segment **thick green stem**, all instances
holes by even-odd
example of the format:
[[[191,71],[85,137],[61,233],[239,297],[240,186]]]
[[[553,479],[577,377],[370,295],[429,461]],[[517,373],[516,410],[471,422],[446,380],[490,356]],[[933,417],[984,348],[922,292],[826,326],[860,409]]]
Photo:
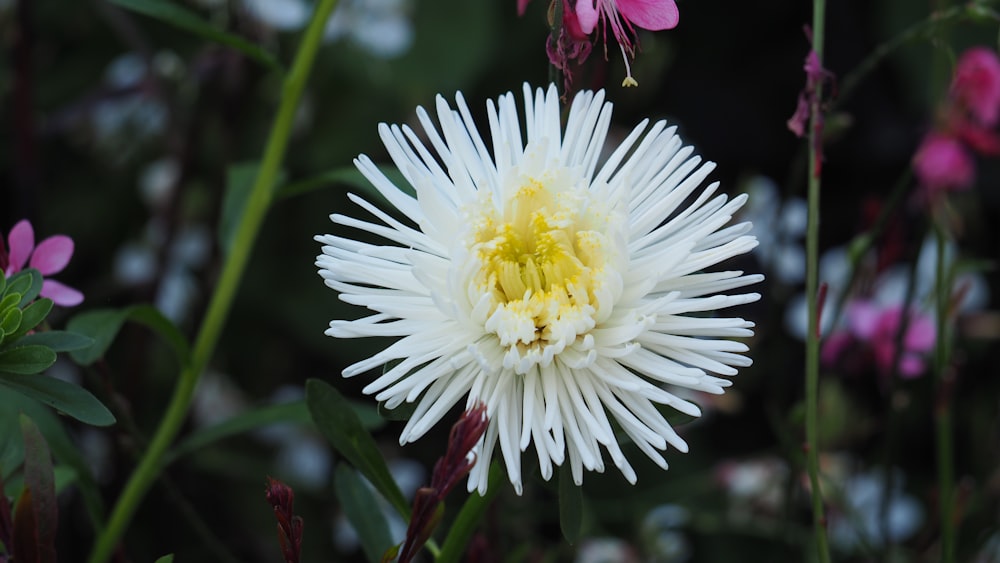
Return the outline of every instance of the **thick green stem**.
[[[936,301],[936,336],[934,355],[934,368],[936,388],[935,422],[939,497],[939,513],[941,529],[941,562],[946,563],[955,563],[956,525],[954,512],[953,457],[951,406],[951,381],[948,373],[949,351],[949,339],[947,319],[951,293],[948,273],[946,269],[946,235],[941,225],[935,225],[936,247],[935,297]]]
[[[213,353],[250,255],[251,250],[272,198],[274,185],[286,151],[295,113],[321,41],[324,27],[338,0],[321,0],[306,31],[291,69],[284,81],[281,102],[276,115],[257,177],[236,234],[232,249],[227,258],[196,340],[190,364],[182,369],[171,400],[157,430],[141,460],[125,487],[112,512],[106,528],[98,537],[89,559],[89,563],[103,563],[109,559],[143,498],[162,470],[164,457],[187,415],[194,392],[201,374]]]
[[[823,128],[821,103],[823,87],[822,81],[817,79],[813,100],[811,105],[809,133],[808,206],[806,291],[808,303],[808,333],[806,343],[805,385],[807,470],[810,478],[815,537],[819,560],[823,563],[829,563],[830,559],[827,539],[822,490],[820,485],[818,456],[819,450],[817,433],[820,328],[818,294],[818,273],[819,205],[821,181],[821,151]],[[825,0],[813,0],[813,49],[821,65],[823,60],[825,13]]]

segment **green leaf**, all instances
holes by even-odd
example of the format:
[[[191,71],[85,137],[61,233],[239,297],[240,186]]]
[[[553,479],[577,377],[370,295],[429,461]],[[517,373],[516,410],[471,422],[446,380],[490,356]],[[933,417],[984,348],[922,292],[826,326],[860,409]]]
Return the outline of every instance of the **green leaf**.
[[[182,366],[190,363],[190,347],[187,339],[174,323],[162,314],[158,309],[151,305],[136,305],[128,308],[128,320],[144,325],[154,331],[170,345]]]
[[[385,199],[364,175],[354,165],[331,170],[300,180],[283,185],[277,191],[276,198],[286,198],[300,195],[321,189],[336,186],[347,185],[357,189],[367,200],[388,203]],[[415,197],[415,191],[395,166],[379,166],[379,170],[401,191]]]
[[[477,491],[471,492],[453,522],[441,547],[440,553],[435,559],[435,563],[458,563],[464,554],[479,523],[499,492],[503,488],[505,472],[495,460],[489,468],[487,490],[485,496],[480,496]]]
[[[247,207],[249,198],[259,170],[259,163],[254,161],[240,163],[230,166],[227,172],[226,186],[218,234],[220,245],[224,252],[228,254],[236,235],[236,230]],[[275,180],[275,185],[280,185],[284,178],[284,172],[280,172]]]
[[[221,30],[179,4],[168,0],[109,0],[114,4],[132,11],[148,16],[189,32],[211,41],[236,49],[252,59],[274,70],[283,72],[282,66],[272,54],[241,37]]]
[[[50,367],[56,361],[56,353],[47,347],[39,345],[30,345],[26,346],[19,346],[0,351],[0,375],[4,372],[12,374],[36,374]]]
[[[18,413],[24,413],[34,421],[45,438],[57,462],[75,472],[75,481],[91,519],[95,531],[104,521],[104,509],[102,497],[89,466],[69,436],[63,424],[63,420],[50,409],[33,399],[18,393],[0,392],[0,443],[6,443],[9,451],[4,453],[0,447],[0,468],[5,469],[21,465],[23,458],[23,447],[19,430],[15,440],[14,429],[19,427]]]
[[[37,557],[37,561],[55,563],[56,559],[55,540],[58,521],[55,480],[50,450],[45,439],[33,421],[23,414],[19,416],[24,444],[25,459],[23,472],[25,489],[30,492],[30,509],[33,513],[34,537],[36,544],[31,550]],[[15,535],[18,534],[16,519],[15,521]]]
[[[94,339],[74,332],[54,330],[38,332],[23,337],[17,342],[22,345],[41,345],[51,349],[55,352],[65,352],[86,349],[94,344]]]
[[[165,463],[169,464],[179,458],[199,449],[224,439],[260,428],[268,425],[285,422],[300,423],[304,424],[310,422],[310,415],[304,400],[281,404],[264,406],[235,416],[221,423],[200,429],[190,435],[167,455]]]
[[[147,326],[164,338],[173,349],[181,364],[186,365],[190,359],[190,350],[186,339],[171,321],[162,315],[156,308],[149,305],[138,305],[122,309],[99,309],[85,312],[72,318],[66,325],[70,331],[92,338],[94,342],[89,347],[72,351],[70,356],[80,365],[90,365],[102,357],[113,342],[125,321],[130,320]]]
[[[39,294],[42,288],[43,278],[40,272],[37,269],[29,268],[12,275],[7,281],[7,285],[3,294],[6,297],[15,293],[20,294],[20,300],[17,305],[22,308],[35,299]]]
[[[22,321],[22,311],[17,308],[12,308],[0,317],[0,335],[11,335],[18,330]]]
[[[359,470],[405,519],[409,518],[410,508],[398,486],[392,478],[372,435],[366,430],[346,399],[335,388],[319,380],[311,379],[306,382],[306,401],[313,420],[319,430],[331,443],[337,451]]]
[[[173,563],[174,559],[174,554],[168,554],[158,558],[154,563]]]
[[[218,424],[197,430],[190,435],[173,450],[167,454],[165,464],[168,464],[195,451],[227,438],[241,434],[266,426],[279,423],[296,423],[305,424],[311,422],[311,416],[304,400],[274,405],[263,406],[240,414]],[[385,420],[380,417],[370,405],[353,401],[349,402],[365,429],[374,429],[384,425]]]
[[[334,485],[335,493],[345,514],[359,537],[364,551],[370,561],[381,561],[382,556],[392,543],[386,518],[373,492],[358,474],[356,470],[346,464],[342,463],[336,467]]]
[[[87,390],[81,387],[55,378],[38,375],[5,374],[0,372],[0,385],[46,404],[84,423],[97,426],[106,426],[115,423],[115,418],[103,404]]]
[[[22,311],[23,315],[21,321],[20,326],[17,330],[11,337],[13,340],[19,338],[38,326],[47,316],[52,309],[53,303],[49,298],[41,298],[27,305]]]
[[[582,487],[576,485],[573,479],[569,462],[564,464],[560,467],[558,488],[560,524],[561,531],[569,544],[574,544],[580,537],[582,526],[583,502]]]
[[[4,314],[8,311],[16,309],[21,301],[21,294],[17,292],[13,292],[5,295],[0,301],[0,314]]]

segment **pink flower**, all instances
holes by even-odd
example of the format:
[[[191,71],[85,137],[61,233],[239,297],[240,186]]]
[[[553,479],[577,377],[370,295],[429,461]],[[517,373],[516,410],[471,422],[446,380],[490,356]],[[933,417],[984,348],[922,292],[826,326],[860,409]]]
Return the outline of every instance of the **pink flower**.
[[[984,126],[995,126],[1000,118],[1000,60],[995,52],[985,47],[975,47],[965,51],[958,60],[951,87],[951,95],[959,103],[965,106],[970,114]]]
[[[992,128],[1000,122],[1000,59],[993,50],[976,46],[964,52],[958,60],[947,98],[939,111],[940,116],[935,129],[928,133],[915,154],[913,161],[914,172],[930,199],[943,192],[968,188],[975,181],[975,165],[972,152],[988,156],[1000,156],[1000,138]]]
[[[897,353],[896,345],[903,315],[902,307],[898,305],[883,306],[867,300],[855,300],[848,304],[845,310],[847,330],[832,333],[824,344],[822,355],[825,362],[831,363],[852,352],[852,344],[859,345],[868,353],[878,372],[885,377],[891,373]],[[933,348],[936,337],[935,325],[930,316],[911,310],[902,342],[902,350],[899,356],[899,374],[905,378],[917,377],[925,371],[925,356]]]
[[[921,185],[932,194],[940,192],[967,188],[972,184],[975,174],[975,167],[973,159],[964,145],[958,138],[937,132],[931,132],[926,136],[913,159],[914,171]]]
[[[36,246],[33,229],[29,221],[21,220],[11,230],[7,240],[10,249],[8,253],[0,236],[0,269],[8,277],[28,267],[36,269],[45,277],[62,271],[68,263],[74,251],[74,243],[70,237],[63,235],[56,235],[45,239]],[[77,290],[50,279],[44,279],[40,295],[50,299],[56,304],[63,306],[75,306],[82,302],[83,294]]]
[[[634,50],[635,27],[655,31],[671,29],[678,25],[679,15],[675,0],[576,0],[575,11],[582,32],[587,35],[595,31],[599,20],[603,25],[602,32],[606,44],[607,38],[607,27],[610,26],[613,35],[620,46],[625,62],[627,76],[622,85],[634,86],[638,84],[631,74],[628,58],[634,58]]]

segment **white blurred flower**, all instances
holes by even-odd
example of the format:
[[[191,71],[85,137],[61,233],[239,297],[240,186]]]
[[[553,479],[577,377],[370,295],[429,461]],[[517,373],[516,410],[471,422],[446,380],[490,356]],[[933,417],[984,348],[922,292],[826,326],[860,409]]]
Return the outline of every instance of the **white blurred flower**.
[[[262,24],[279,32],[294,31],[302,28],[309,20],[312,14],[310,5],[303,0],[243,0],[243,4],[249,15]]]
[[[400,56],[408,50],[413,43],[414,33],[409,0],[341,0],[326,27],[325,38],[331,40],[347,38],[369,52],[376,57],[388,59]]]
[[[897,471],[893,481],[893,489],[889,498],[885,523],[882,510],[886,495],[884,475],[879,471],[853,474],[839,484],[842,502],[838,510],[830,510],[828,517],[828,531],[831,544],[845,551],[849,551],[862,546],[878,548],[886,544],[887,540],[893,543],[904,541],[913,535],[924,522],[924,509],[916,499],[902,492],[903,484],[902,474]]]
[[[795,284],[803,281],[805,272],[805,252],[801,240],[805,235],[807,223],[807,204],[802,198],[791,198],[783,202],[776,186],[772,179],[762,176],[754,176],[745,186],[749,199],[748,204],[741,213],[742,218],[756,225],[766,226],[755,231],[760,245],[754,253],[767,272],[774,274],[778,281],[788,284]]]

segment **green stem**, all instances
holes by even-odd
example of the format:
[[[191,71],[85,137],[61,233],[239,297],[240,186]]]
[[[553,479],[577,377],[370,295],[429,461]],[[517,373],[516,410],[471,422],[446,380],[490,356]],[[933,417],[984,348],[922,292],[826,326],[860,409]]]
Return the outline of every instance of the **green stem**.
[[[823,129],[821,104],[823,85],[821,80],[817,80],[811,106],[809,130],[808,203],[806,292],[808,303],[808,331],[806,345],[805,387],[806,391],[806,445],[807,468],[810,479],[815,539],[820,562],[829,563],[830,557],[827,540],[822,491],[819,478],[818,445],[818,395],[820,326],[818,301],[818,273],[819,205],[821,181],[821,148]],[[825,0],[813,0],[813,49],[821,65],[823,58],[825,19]]]
[[[476,492],[472,492],[457,516],[440,550],[435,559],[435,563],[456,563],[460,560],[479,521],[502,487],[503,470],[495,463],[490,466],[486,496],[481,496]]]
[[[265,150],[260,169],[236,234],[232,249],[225,263],[195,343],[190,364],[183,368],[166,412],[142,459],[126,485],[112,512],[107,526],[97,539],[89,559],[89,563],[103,563],[109,559],[143,498],[162,470],[164,456],[186,418],[197,383],[215,348],[224,322],[230,309],[259,229],[271,201],[276,178],[285,154],[293,123],[294,116],[322,38],[324,27],[338,0],[321,0],[305,33],[289,74],[284,79],[282,97]]]
[[[935,227],[936,247],[935,297],[936,301],[936,337],[934,355],[934,368],[937,391],[935,410],[935,420],[940,519],[941,531],[941,562],[946,563],[954,563],[955,559],[956,529],[954,513],[953,460],[951,401],[951,383],[948,373],[949,340],[947,320],[950,297],[950,287],[945,261],[946,235],[942,226],[938,223]]]

